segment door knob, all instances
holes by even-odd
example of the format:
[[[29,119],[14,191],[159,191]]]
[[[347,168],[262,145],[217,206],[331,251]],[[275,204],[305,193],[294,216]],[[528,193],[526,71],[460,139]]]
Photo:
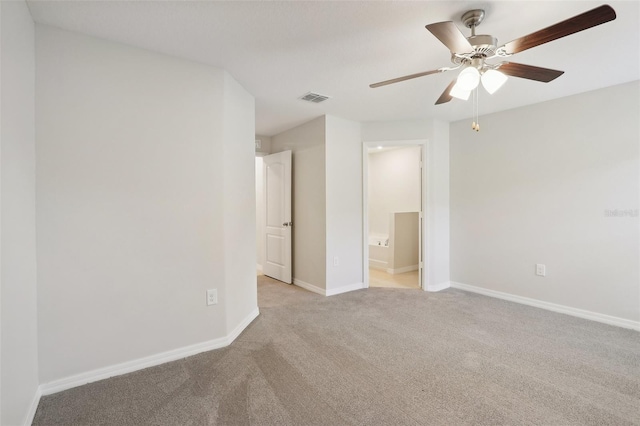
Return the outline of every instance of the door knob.
[[[284,227],[288,227],[293,226],[293,223],[291,222],[287,222],[283,223],[283,225]]]

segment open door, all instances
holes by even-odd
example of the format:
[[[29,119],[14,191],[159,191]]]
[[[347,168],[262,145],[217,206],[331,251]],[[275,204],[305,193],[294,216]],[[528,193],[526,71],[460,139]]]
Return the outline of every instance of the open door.
[[[263,274],[291,285],[292,279],[292,242],[291,187],[291,151],[285,151],[263,157],[264,167],[264,186],[265,242]]]

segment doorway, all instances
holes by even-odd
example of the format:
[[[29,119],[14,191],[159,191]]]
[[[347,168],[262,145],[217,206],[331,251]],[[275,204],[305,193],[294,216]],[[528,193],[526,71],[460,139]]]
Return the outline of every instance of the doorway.
[[[292,211],[291,198],[292,176],[292,152],[288,150],[263,156],[256,159],[256,218],[258,271],[265,275],[288,284],[292,284]]]
[[[423,215],[425,200],[424,168],[426,152],[426,141],[399,141],[397,142],[373,142],[365,143],[363,148],[363,189],[364,239],[363,244],[365,257],[364,268],[365,286],[370,287],[385,287],[415,289],[425,288],[423,277],[423,255],[424,251],[423,226]]]

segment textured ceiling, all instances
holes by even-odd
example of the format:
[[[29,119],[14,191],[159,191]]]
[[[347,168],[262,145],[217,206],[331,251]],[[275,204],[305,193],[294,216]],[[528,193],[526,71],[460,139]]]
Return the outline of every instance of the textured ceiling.
[[[471,117],[472,103],[456,100],[438,107],[433,104],[456,73],[437,74],[371,90],[367,84],[449,65],[449,51],[424,28],[429,23],[452,20],[468,35],[459,18],[467,9],[484,8],[487,16],[476,33],[495,35],[502,44],[603,4],[583,1],[377,2],[361,1],[341,2],[263,1],[257,2],[181,1],[29,1],[28,5],[36,22],[50,25],[224,68],[256,98],[256,133],[273,135],[323,114],[328,114],[359,121],[397,120],[430,117],[451,121]],[[617,20],[515,55],[512,61],[566,71],[564,75],[548,84],[513,78],[493,96],[481,91],[480,114],[503,110],[640,79],[640,3],[636,1],[609,2],[618,14]],[[310,90],[332,97],[322,104],[311,104],[297,99]]]

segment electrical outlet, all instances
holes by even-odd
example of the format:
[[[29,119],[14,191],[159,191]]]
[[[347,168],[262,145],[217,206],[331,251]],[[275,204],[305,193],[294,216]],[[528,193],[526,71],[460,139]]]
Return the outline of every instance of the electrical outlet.
[[[334,256],[333,261],[333,266],[335,267],[339,266],[339,258],[336,256]]]
[[[210,289],[206,291],[207,300],[207,305],[214,305],[218,303],[217,293],[217,289]]]
[[[543,264],[536,264],[536,275],[539,276],[546,276],[546,266]]]

